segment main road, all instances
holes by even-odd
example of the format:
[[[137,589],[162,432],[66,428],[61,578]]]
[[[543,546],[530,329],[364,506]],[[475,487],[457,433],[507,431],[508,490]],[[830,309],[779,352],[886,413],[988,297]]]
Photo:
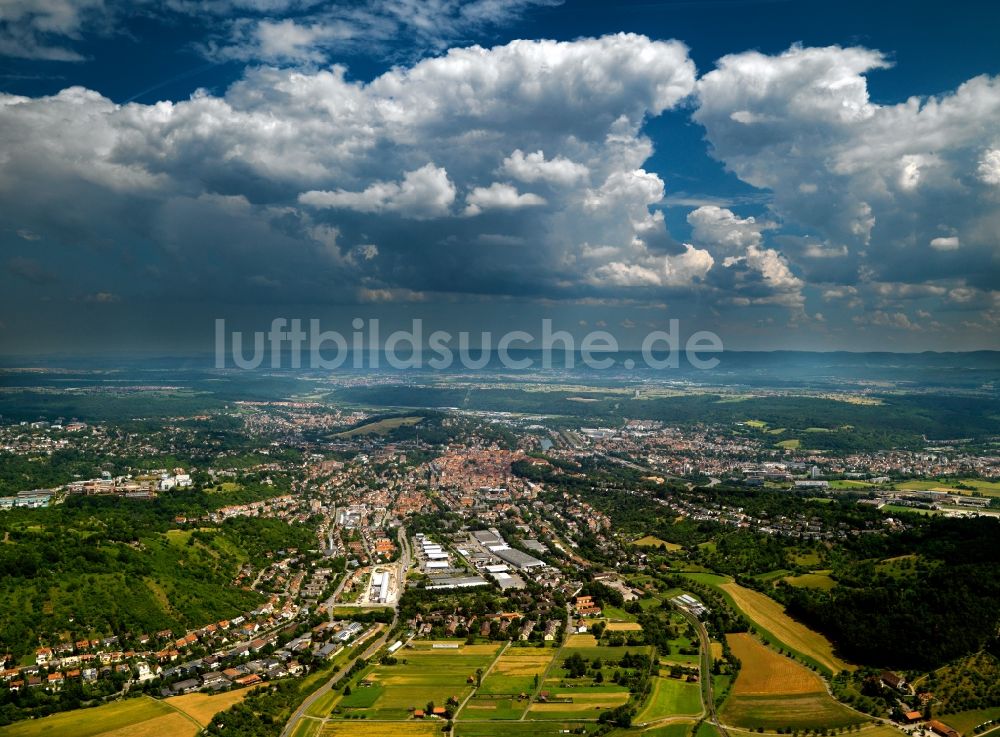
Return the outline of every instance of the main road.
[[[364,652],[352,659],[333,674],[334,675],[303,700],[290,717],[281,733],[281,737],[291,737],[298,725],[312,704],[325,695],[345,676],[359,659],[368,659],[387,643],[388,638],[397,623],[399,614],[398,601],[403,592],[405,585],[405,579],[411,560],[411,553],[405,527],[400,525],[399,532],[399,537],[401,548],[399,590],[395,606],[393,619],[381,636],[367,647]]]

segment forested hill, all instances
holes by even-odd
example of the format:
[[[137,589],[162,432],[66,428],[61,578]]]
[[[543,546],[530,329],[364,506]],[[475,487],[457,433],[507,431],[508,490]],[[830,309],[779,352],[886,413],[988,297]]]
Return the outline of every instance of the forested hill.
[[[871,561],[855,562],[836,572],[838,585],[829,591],[781,586],[779,596],[787,603],[789,613],[828,635],[849,660],[906,668],[936,668],[953,659],[994,645],[1000,629],[1000,521],[992,517],[965,520],[939,519],[907,533],[901,541],[911,563],[907,566],[881,566]]]
[[[42,510],[11,510],[0,518],[0,610],[0,648],[20,659],[31,655],[40,644],[114,635],[127,638],[170,628],[181,631],[246,612],[261,603],[263,596],[232,584],[243,563],[264,558],[269,552],[285,548],[311,548],[316,542],[307,528],[272,519],[235,519],[218,526],[207,525],[195,530],[168,529],[169,505],[148,501],[72,498],[64,505]]]

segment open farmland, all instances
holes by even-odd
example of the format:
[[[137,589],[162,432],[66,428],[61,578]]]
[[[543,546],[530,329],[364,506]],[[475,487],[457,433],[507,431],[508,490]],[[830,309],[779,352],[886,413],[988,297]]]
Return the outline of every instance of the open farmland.
[[[460,721],[455,724],[454,733],[455,737],[556,737],[570,733],[574,730],[583,729],[582,734],[591,734],[597,729],[598,725],[569,721],[530,721],[497,723]],[[375,732],[369,733],[374,736]]]
[[[476,695],[511,695],[516,696],[522,693],[530,694],[534,690],[535,676],[542,678],[557,652],[553,649],[521,648],[510,648],[498,659],[478,690]]]
[[[475,685],[469,682],[479,668],[486,671],[500,647],[493,644],[467,645],[458,641],[451,641],[446,643],[420,643],[420,647],[397,651],[397,665],[377,665],[361,679],[351,684],[352,694],[343,696],[334,706],[333,716],[358,717],[387,720],[408,720],[412,709],[424,709],[429,702],[444,707],[449,698],[465,699]],[[434,648],[433,644],[458,646],[445,649]]]
[[[215,714],[227,709],[239,702],[253,689],[240,689],[218,694],[193,693],[166,699],[166,704],[184,712],[202,724],[207,726]]]
[[[802,665],[770,649],[748,634],[734,634],[727,637],[732,651],[743,665],[722,710],[721,717],[725,723],[752,729],[760,727],[771,729],[791,727],[800,729],[815,728],[834,728],[862,722],[865,718],[833,699],[828,693],[820,677]]]
[[[400,427],[407,426],[412,426],[420,423],[425,418],[418,416],[409,416],[405,417],[400,417],[388,418],[372,422],[347,430],[334,434],[333,437],[338,438],[352,438],[358,436],[371,434],[384,435]]]
[[[639,724],[650,722],[674,716],[687,715],[698,715],[702,713],[702,706],[699,685],[672,678],[657,677],[652,680],[652,691],[645,704],[635,717],[634,721]]]
[[[728,595],[739,609],[761,629],[765,631],[789,648],[814,661],[834,674],[842,670],[855,670],[854,666],[834,655],[832,643],[822,635],[794,620],[786,614],[782,605],[765,595],[731,582],[718,584],[720,589]]]
[[[3,737],[63,737],[68,734],[77,737],[116,737],[127,735],[136,735],[140,737],[153,737],[166,734],[172,737],[191,737],[200,731],[199,724],[168,706],[164,702],[145,697],[141,697],[88,709],[73,710],[38,719],[20,722],[1,728],[0,733]]]
[[[366,723],[357,721],[347,722],[330,721],[325,723],[318,733],[318,737],[434,737],[440,735],[442,722],[436,719],[424,721]]]

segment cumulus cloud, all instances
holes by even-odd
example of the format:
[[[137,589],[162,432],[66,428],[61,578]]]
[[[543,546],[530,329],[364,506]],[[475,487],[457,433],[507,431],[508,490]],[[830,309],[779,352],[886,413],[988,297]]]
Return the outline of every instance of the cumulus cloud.
[[[486,210],[496,209],[507,210],[515,210],[527,207],[535,207],[547,204],[545,199],[533,193],[519,193],[514,186],[504,183],[494,183],[487,187],[476,187],[466,197],[467,206],[464,213],[469,216],[477,215]]]
[[[126,302],[132,289],[165,283],[148,277],[171,272],[171,294],[200,294],[209,287],[220,299],[257,293],[268,299],[328,299],[331,284],[357,286],[382,295],[454,292],[551,296],[557,298],[614,297],[609,282],[594,278],[598,268],[613,263],[657,272],[650,284],[670,285],[703,272],[704,263],[668,237],[660,209],[665,183],[642,166],[654,149],[642,130],[645,120],[679,104],[694,89],[694,67],[683,44],[620,34],[571,42],[517,41],[492,48],[455,48],[438,57],[396,67],[368,82],[351,81],[342,66],[313,70],[254,66],[220,96],[201,90],[186,101],[118,104],[91,90],[73,86],[49,97],[0,96],[3,166],[0,170],[0,215],[45,238],[46,252],[37,256],[43,268],[59,270],[80,249],[121,255],[105,264],[115,275],[114,291]],[[93,274],[82,292],[107,291],[107,277]],[[505,248],[481,248],[470,258],[471,243],[503,243]],[[506,251],[520,249],[516,267]],[[458,217],[466,206],[479,217]],[[87,282],[86,269],[74,277]],[[503,216],[516,207],[518,218]]]
[[[500,172],[520,181],[530,183],[541,181],[566,186],[572,185],[587,178],[589,174],[587,167],[562,157],[546,160],[544,154],[541,150],[525,155],[520,149],[516,149],[509,157],[505,158],[501,165]]]
[[[877,104],[869,98],[867,76],[891,65],[881,52],[860,47],[793,48],[776,55],[748,52],[725,56],[698,81],[695,120],[704,126],[711,153],[744,181],[773,193],[771,209],[781,223],[812,234],[847,251],[859,274],[871,279],[918,283],[937,278],[959,279],[983,287],[1000,279],[1000,231],[994,227],[997,221],[994,179],[1000,181],[996,145],[996,120],[1000,118],[1000,79],[980,76],[939,97],[912,98],[897,104]],[[962,233],[960,254],[957,238],[939,236],[942,230]],[[932,244],[933,259],[920,257],[928,242]]]
[[[445,215],[454,201],[456,192],[454,185],[449,179],[446,170],[430,163],[418,169],[406,172],[401,182],[376,182],[359,192],[341,190],[333,191],[309,191],[301,194],[298,199],[300,203],[316,207],[349,209],[364,213],[396,212],[413,217],[422,218]]]

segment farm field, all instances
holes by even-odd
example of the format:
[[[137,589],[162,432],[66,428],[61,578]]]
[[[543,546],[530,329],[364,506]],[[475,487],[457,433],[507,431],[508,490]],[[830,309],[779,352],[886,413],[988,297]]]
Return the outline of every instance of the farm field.
[[[372,434],[385,435],[390,431],[403,426],[412,426],[420,423],[425,418],[418,416],[409,416],[405,417],[399,417],[389,418],[365,424],[355,428],[336,433],[332,437],[343,438],[351,438],[361,435]]]
[[[946,481],[926,480],[911,480],[895,483],[896,488],[903,490],[938,491],[967,495],[971,493],[968,489],[957,488],[957,484],[973,488],[985,496],[1000,496],[1000,482],[965,478],[967,479],[954,479]]]
[[[216,714],[242,701],[251,689],[242,689],[214,695],[199,693],[188,694],[169,698],[165,700],[167,704],[186,713],[202,724],[207,725]]]
[[[722,710],[721,718],[725,723],[752,729],[761,727],[768,729],[791,727],[800,729],[815,728],[834,728],[862,722],[864,718],[836,701],[828,694],[820,677],[804,666],[770,649],[748,634],[734,634],[727,637],[731,649],[743,665]]]
[[[644,737],[689,737],[694,726],[695,722],[684,722],[675,722],[646,730],[641,733]]]
[[[854,670],[856,667],[842,660],[833,653],[832,643],[819,633],[809,629],[786,614],[781,604],[761,593],[748,589],[733,582],[718,584],[721,590],[729,595],[739,609],[762,629],[791,649],[810,659],[834,673],[844,670]]]
[[[530,694],[534,689],[534,681],[536,674],[540,680],[556,654],[556,649],[518,648],[509,648],[497,661],[477,692],[477,696],[492,695],[511,695],[516,696],[523,692]]]
[[[459,721],[455,723],[454,733],[455,737],[554,737],[565,734],[579,728],[584,730],[583,734],[590,734],[597,730],[597,725],[571,721],[521,722],[512,722],[498,723]]]
[[[356,680],[351,684],[352,694],[343,696],[333,706],[334,716],[357,717],[385,720],[409,720],[411,709],[424,709],[430,701],[439,706],[445,706],[449,698],[455,697],[460,701],[472,691],[474,685],[467,681],[480,668],[486,670],[498,652],[500,646],[493,644],[465,645],[463,640],[436,643],[420,643],[420,647],[397,651],[397,665],[378,665],[366,673],[362,681],[371,685],[364,685]],[[455,648],[434,649],[433,644],[459,645]]]
[[[75,737],[124,737],[129,734],[143,737],[164,734],[179,737],[191,737],[201,730],[193,720],[169,707],[164,702],[144,697],[89,708],[65,712],[38,719],[19,722],[0,728],[0,734],[4,737],[38,737],[43,736],[62,737],[69,734]]]
[[[697,715],[702,712],[701,693],[699,684],[689,683],[682,680],[670,678],[656,677],[653,681],[652,691],[644,706],[635,717],[634,722],[641,724],[673,716],[686,715]]]
[[[325,723],[316,737],[433,737],[441,734],[442,721],[435,719],[424,721],[366,723],[357,721],[345,722],[330,721]]]

